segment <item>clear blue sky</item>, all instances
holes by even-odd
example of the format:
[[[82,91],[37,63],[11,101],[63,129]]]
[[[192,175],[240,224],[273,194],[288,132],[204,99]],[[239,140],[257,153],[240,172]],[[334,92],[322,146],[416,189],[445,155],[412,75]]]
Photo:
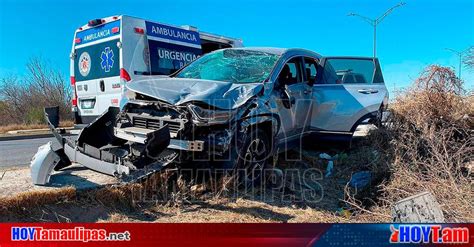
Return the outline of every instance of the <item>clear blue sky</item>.
[[[391,6],[397,4],[397,0],[349,0],[303,1],[298,0],[282,1],[277,0],[259,1],[182,1],[178,0],[142,1],[103,0],[99,1],[60,1],[56,0],[24,1],[0,0],[0,76],[11,73],[24,74],[26,61],[32,56],[41,56],[47,59],[67,76],[69,72],[69,57],[74,30],[91,19],[120,14],[126,14],[169,24],[180,25],[189,24],[197,27],[201,30],[243,39],[246,46],[300,47],[313,50],[323,55],[349,55],[372,56],[372,28],[360,19],[346,16],[350,12],[357,12],[363,15],[374,17],[378,16]],[[387,84],[391,90],[408,85],[418,74],[424,66],[434,63],[457,68],[458,61],[456,56],[443,49],[447,47],[460,50],[474,44],[474,1],[470,0],[431,1],[425,0],[406,0],[406,5],[397,9],[380,24],[378,31],[378,53]],[[463,70],[463,76],[470,89],[474,87],[474,71]]]

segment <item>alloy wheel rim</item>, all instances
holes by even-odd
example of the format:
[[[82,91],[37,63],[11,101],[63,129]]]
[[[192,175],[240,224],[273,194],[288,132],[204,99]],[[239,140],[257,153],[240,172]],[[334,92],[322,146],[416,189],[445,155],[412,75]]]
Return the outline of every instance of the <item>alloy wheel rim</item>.
[[[265,155],[266,155],[267,148],[264,141],[263,141],[259,138],[255,138],[257,139],[252,140],[247,149],[245,154],[244,161],[244,167],[247,174],[246,176],[247,178],[253,175],[254,171],[258,171],[264,168]]]

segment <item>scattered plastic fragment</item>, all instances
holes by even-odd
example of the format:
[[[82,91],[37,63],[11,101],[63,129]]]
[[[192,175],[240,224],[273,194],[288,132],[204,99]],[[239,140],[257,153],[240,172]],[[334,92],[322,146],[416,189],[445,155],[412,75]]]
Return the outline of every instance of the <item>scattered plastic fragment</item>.
[[[337,215],[347,218],[349,218],[353,215],[352,214],[349,210],[343,208],[339,208],[337,212]]]
[[[353,174],[350,181],[349,180],[349,185],[354,188],[359,189],[366,187],[370,182],[371,180],[371,172],[367,171],[361,171]]]
[[[334,164],[333,160],[334,160],[338,159],[339,155],[331,156],[329,154],[325,153],[322,153],[318,156],[322,159],[328,160],[328,164],[326,169],[325,176],[326,178],[330,176],[332,173],[332,169],[333,171]]]
[[[333,158],[328,154],[326,153],[322,153],[318,156],[322,159],[330,160]]]
[[[437,201],[434,195],[428,191],[423,192],[401,200],[395,203],[391,210],[392,214],[393,222],[402,223],[430,223],[434,222],[441,223],[445,222],[444,215],[440,205]]]
[[[326,170],[325,176],[326,178],[330,176],[332,173],[333,168],[334,164],[333,166],[333,161],[331,160],[327,162],[329,163],[328,164]]]

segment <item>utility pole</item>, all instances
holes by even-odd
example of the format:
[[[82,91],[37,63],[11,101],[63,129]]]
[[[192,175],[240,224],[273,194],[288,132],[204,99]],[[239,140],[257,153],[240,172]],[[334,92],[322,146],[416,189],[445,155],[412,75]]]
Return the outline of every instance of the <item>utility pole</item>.
[[[454,53],[459,56],[459,65],[458,78],[461,79],[462,62],[462,58],[464,54],[465,53],[470,50],[469,49],[469,48],[465,50],[461,51],[459,51],[449,48],[445,48],[445,50],[447,50],[453,53]]]
[[[376,39],[377,25],[381,23],[383,19],[391,13],[394,9],[402,6],[406,4],[404,2],[400,2],[400,3],[390,8],[383,14],[379,17],[375,19],[370,18],[356,13],[349,13],[348,16],[353,16],[361,18],[368,23],[373,26],[373,57],[376,58]]]

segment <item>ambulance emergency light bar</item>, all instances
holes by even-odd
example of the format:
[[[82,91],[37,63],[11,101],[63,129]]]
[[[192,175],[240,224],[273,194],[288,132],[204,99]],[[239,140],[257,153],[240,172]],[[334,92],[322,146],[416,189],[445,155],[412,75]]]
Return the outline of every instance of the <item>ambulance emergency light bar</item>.
[[[119,33],[120,29],[120,27],[113,27],[111,30],[112,34],[114,34]],[[94,21],[99,21],[102,23],[98,23],[101,24],[107,22],[104,20],[97,19],[95,20],[90,21],[89,20],[88,25],[91,26],[91,22]],[[83,41],[82,40],[81,38],[75,38],[74,42],[76,43],[74,44],[79,44]],[[80,28],[78,29],[82,31],[82,28]],[[96,26],[99,25],[97,24],[93,24]]]
[[[92,20],[91,20],[88,22],[88,26],[93,27],[91,26],[96,26],[103,23],[104,21],[105,23],[105,20],[99,19],[94,19]]]

